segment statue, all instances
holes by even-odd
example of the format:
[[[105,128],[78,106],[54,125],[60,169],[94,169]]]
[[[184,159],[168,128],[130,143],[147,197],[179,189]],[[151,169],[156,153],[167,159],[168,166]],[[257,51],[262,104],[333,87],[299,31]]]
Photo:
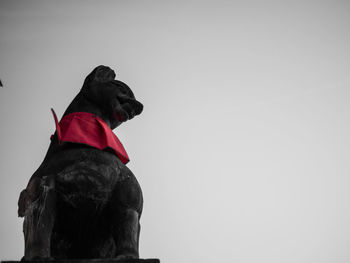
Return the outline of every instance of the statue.
[[[90,259],[94,258],[107,259],[139,259],[138,247],[140,230],[139,220],[142,212],[143,202],[142,191],[135,177],[125,164],[130,160],[121,143],[112,131],[122,123],[141,113],[144,105],[137,101],[131,89],[124,83],[115,79],[115,72],[107,66],[98,66],[87,76],[82,88],[66,110],[59,123],[53,110],[56,126],[56,132],[51,137],[51,143],[43,162],[30,179],[26,188],[21,192],[18,203],[18,215],[24,218],[23,228],[25,243],[25,253],[23,260],[28,261],[54,259]]]

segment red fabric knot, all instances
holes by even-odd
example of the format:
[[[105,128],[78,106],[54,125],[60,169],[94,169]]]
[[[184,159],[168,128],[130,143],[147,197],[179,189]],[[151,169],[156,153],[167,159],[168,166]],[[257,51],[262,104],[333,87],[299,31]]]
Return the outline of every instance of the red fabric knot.
[[[102,119],[95,115],[90,113],[84,112],[75,112],[67,115],[62,118],[60,122],[58,122],[57,117],[53,109],[51,109],[55,120],[57,134],[59,143],[65,142],[78,143],[84,144],[103,150],[107,148],[110,148],[124,164],[129,163],[129,158],[122,144],[117,137],[106,123]]]

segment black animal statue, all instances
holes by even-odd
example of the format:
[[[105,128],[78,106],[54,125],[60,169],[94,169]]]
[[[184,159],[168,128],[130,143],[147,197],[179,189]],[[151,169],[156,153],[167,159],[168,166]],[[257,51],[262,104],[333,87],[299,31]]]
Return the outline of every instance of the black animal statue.
[[[115,79],[115,72],[107,66],[98,66],[86,78],[81,90],[68,107],[59,124],[56,119],[56,132],[51,137],[51,143],[43,162],[30,179],[26,188],[21,192],[18,203],[18,215],[24,218],[23,228],[25,241],[25,254],[22,260],[26,261],[54,259],[81,259],[104,258],[120,259],[139,258],[138,246],[140,229],[139,220],[142,212],[143,202],[141,189],[135,177],[125,164],[129,159],[120,142],[111,131],[124,122],[131,119],[142,112],[144,106],[136,100],[130,88],[124,83]]]

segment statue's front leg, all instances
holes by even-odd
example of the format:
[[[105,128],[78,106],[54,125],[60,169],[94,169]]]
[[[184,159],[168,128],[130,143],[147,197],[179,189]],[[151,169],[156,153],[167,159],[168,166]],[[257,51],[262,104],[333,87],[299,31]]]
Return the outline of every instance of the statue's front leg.
[[[117,224],[115,226],[113,230],[113,235],[116,245],[116,259],[139,258],[139,238],[140,230],[139,217],[140,217],[138,212],[132,209],[126,209],[118,214]]]
[[[142,212],[143,202],[142,191],[135,177],[131,174],[129,178],[117,184],[114,190],[114,194],[112,200],[112,212],[113,216],[112,221],[113,237],[116,247],[116,251],[115,255],[116,259],[133,258],[139,258],[139,244],[140,226],[139,222]]]
[[[26,209],[25,213],[25,217],[23,225],[23,229],[25,241],[25,251],[24,260],[28,261],[38,259],[45,259],[50,258],[51,254],[50,247],[52,230],[54,224],[56,205],[56,195],[54,187],[54,178],[53,176],[44,178],[43,183],[40,187],[40,192],[36,200],[30,203]]]

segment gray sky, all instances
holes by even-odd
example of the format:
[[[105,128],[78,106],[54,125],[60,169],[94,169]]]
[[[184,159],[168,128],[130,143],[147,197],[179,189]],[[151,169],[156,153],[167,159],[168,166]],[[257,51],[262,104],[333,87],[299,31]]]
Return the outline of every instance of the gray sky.
[[[50,112],[52,106],[60,117],[81,86],[86,75],[97,65],[104,64],[116,69],[118,78],[129,84],[136,96],[145,106],[143,114],[115,130],[132,160],[127,164],[137,177],[143,189],[145,201],[141,235],[140,252],[142,258],[157,257],[168,263],[187,263],[238,262],[245,263],[350,262],[350,176],[350,128],[349,124],[350,110],[350,5],[348,1],[98,1],[1,1],[0,5],[0,77],[4,85],[0,90],[0,157],[0,210],[0,259],[19,259],[23,254],[22,220],[16,217],[18,195],[45,155],[55,125]]]

